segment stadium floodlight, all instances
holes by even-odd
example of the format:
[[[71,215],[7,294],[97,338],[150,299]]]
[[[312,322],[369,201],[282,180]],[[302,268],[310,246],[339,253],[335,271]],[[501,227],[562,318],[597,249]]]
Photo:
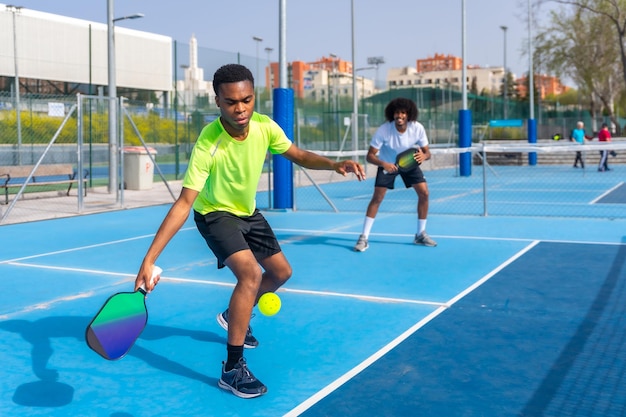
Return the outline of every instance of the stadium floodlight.
[[[380,57],[368,57],[367,59],[367,63],[370,65],[377,65],[385,63],[384,57],[378,56]]]
[[[376,56],[378,57],[368,57],[367,60],[368,65],[370,65],[374,66],[376,71],[375,76],[375,87],[378,82],[378,68],[380,64],[384,64],[385,63],[385,59],[381,56]]]

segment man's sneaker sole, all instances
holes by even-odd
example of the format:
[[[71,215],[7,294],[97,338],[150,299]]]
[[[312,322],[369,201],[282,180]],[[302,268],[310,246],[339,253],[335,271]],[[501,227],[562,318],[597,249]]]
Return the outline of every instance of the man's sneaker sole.
[[[259,397],[267,393],[267,389],[266,388],[263,392],[255,393],[244,393],[239,391],[225,382],[220,378],[220,380],[218,380],[218,386],[223,389],[231,392],[238,397],[246,399]]]
[[[369,247],[369,245],[366,246],[362,248],[358,248],[356,247],[355,246],[354,251],[361,252],[365,252]]]
[[[241,398],[254,398],[267,393],[267,387],[253,375],[247,366],[245,359],[242,357],[231,371],[225,372],[225,363],[222,363],[222,373],[220,378],[218,381],[218,386],[223,389],[231,392],[235,395]],[[230,383],[226,381],[230,379]],[[225,381],[225,376],[227,377]]]
[[[223,317],[223,313],[219,313],[216,318],[216,320],[221,327],[226,331],[228,331],[228,323]],[[258,342],[255,344],[244,342],[244,348],[250,349],[254,349],[258,346]]]

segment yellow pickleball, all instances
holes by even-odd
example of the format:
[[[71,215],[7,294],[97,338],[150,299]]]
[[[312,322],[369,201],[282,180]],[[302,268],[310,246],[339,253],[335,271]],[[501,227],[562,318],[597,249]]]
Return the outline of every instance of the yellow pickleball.
[[[258,308],[261,313],[266,316],[272,316],[276,314],[280,311],[281,305],[281,301],[278,295],[272,292],[267,292],[261,296],[258,302]]]

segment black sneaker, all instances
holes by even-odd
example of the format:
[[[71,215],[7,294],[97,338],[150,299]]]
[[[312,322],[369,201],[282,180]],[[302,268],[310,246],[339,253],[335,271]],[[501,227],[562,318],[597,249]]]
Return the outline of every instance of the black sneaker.
[[[231,391],[235,395],[242,398],[252,398],[260,396],[267,392],[267,387],[260,381],[256,378],[248,368],[245,359],[242,357],[232,370],[227,372],[224,370],[225,362],[222,366],[222,374],[218,384],[220,388]]]
[[[257,339],[252,335],[252,327],[248,326],[244,343],[244,347],[247,348],[252,349],[257,347],[259,343]],[[228,331],[228,308],[225,311],[217,315],[217,322],[224,330]]]

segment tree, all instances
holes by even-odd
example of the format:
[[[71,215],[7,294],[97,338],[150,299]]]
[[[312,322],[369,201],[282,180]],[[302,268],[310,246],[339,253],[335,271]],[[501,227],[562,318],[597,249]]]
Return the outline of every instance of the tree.
[[[515,81],[511,72],[507,71],[506,75],[505,80],[507,87],[506,93],[508,99],[512,99],[515,98],[517,93]],[[504,82],[500,87],[499,96],[504,97]]]
[[[530,80],[529,73],[526,73],[524,80],[523,78],[525,88],[527,93],[523,96],[519,96],[519,100],[523,102],[529,102],[530,100]],[[540,97],[540,93],[538,89],[537,88],[537,80],[533,78],[533,84],[532,88],[533,96],[534,97],[538,99]]]
[[[538,33],[535,39],[535,55],[539,67],[570,78],[576,83],[582,96],[589,104],[590,113],[594,118],[601,111],[600,104],[612,120],[616,122],[613,112],[615,100],[624,84],[623,70],[620,58],[620,45],[614,32],[607,29],[607,22],[611,23],[605,15],[590,10],[589,5],[596,3],[617,2],[605,0],[550,0],[570,7],[564,7],[550,12],[550,23]],[[626,6],[626,1],[621,2]]]
[[[470,88],[470,93],[476,95],[478,95],[477,80],[476,76],[471,79]]]
[[[601,18],[604,23],[602,28],[605,29],[607,24],[613,28],[613,33],[616,38],[619,49],[619,56],[621,64],[622,74],[622,78],[626,84],[626,48],[625,44],[626,40],[626,0],[542,0],[539,2],[553,2],[573,6],[578,9],[587,11]]]
[[[560,106],[570,106],[579,104],[579,92],[575,89],[568,89],[567,91],[559,95],[548,97],[547,100],[554,101],[558,102]]]

